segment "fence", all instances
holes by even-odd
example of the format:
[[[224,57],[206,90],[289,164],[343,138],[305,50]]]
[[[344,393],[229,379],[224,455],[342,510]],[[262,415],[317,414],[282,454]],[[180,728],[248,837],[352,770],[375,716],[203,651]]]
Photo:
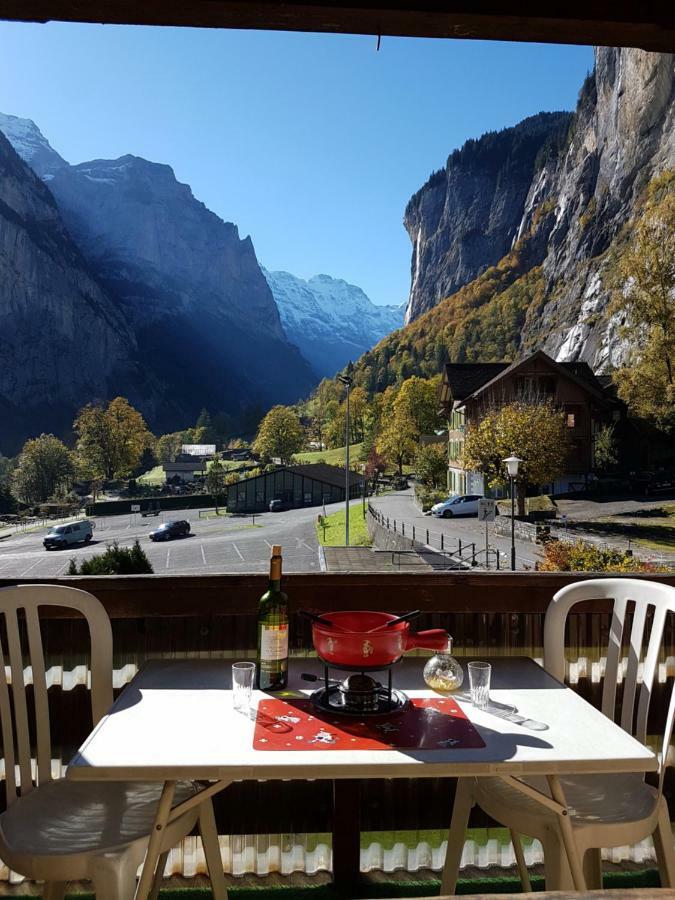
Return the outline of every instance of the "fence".
[[[410,549],[431,550],[438,558],[434,563],[434,568],[451,569],[477,567],[489,570],[493,566],[497,571],[504,567],[506,557],[504,553],[493,547],[480,547],[474,542],[464,541],[426,527],[421,527],[385,515],[369,503],[368,513],[376,523],[390,534],[409,541]]]
[[[10,533],[25,533],[34,529],[43,528],[49,526],[54,526],[68,522],[78,520],[86,516],[84,511],[80,510],[68,516],[52,517],[25,517],[12,522],[6,526],[9,533],[3,536],[9,536]]]

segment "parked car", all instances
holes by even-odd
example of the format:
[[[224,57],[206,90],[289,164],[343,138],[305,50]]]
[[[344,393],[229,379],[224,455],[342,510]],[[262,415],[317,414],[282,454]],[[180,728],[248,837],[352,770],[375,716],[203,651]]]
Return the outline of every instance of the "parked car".
[[[78,543],[86,543],[90,542],[93,536],[94,523],[84,520],[55,526],[50,529],[43,541],[43,545],[47,550],[56,549],[63,549],[71,545]]]
[[[286,511],[292,508],[288,501],[281,499],[273,499],[269,505],[269,512],[277,512]]]
[[[461,496],[450,497],[446,500],[436,504],[431,509],[431,514],[437,517],[448,518],[456,516],[478,515],[478,501],[483,497],[480,495],[459,495]]]
[[[156,542],[170,540],[174,538],[185,536],[190,533],[190,523],[186,520],[179,520],[175,521],[169,521],[164,523],[149,533],[150,539]]]

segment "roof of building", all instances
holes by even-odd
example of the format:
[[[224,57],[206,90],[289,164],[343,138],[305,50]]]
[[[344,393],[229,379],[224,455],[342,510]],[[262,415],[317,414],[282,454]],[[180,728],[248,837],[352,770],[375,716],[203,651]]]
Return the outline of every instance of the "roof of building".
[[[461,401],[490,381],[511,365],[507,362],[495,362],[493,363],[446,363],[445,369],[446,383],[454,401]]]
[[[303,464],[282,466],[270,472],[264,472],[246,479],[241,479],[237,484],[257,478],[262,478],[276,474],[282,471],[287,471],[297,475],[323,483],[343,488],[345,484],[345,469],[324,463],[314,463],[312,464]],[[349,481],[350,487],[355,484],[361,484],[362,476],[350,469],[349,474]]]
[[[339,467],[324,463],[315,463],[311,464],[304,464],[285,466],[286,469],[299,475],[338,486],[344,486],[345,482],[345,471],[344,467]],[[349,469],[350,485],[361,482],[363,476]]]
[[[168,462],[163,465],[164,472],[201,472],[205,467],[206,461],[198,459],[195,461],[182,461]]]

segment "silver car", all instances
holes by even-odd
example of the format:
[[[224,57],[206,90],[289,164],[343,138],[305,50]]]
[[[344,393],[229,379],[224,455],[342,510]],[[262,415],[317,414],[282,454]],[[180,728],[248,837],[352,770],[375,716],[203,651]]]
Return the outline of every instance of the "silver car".
[[[431,509],[431,514],[437,517],[448,518],[459,516],[478,515],[478,503],[482,496],[480,495],[459,495],[461,496],[450,497],[446,500],[436,504]]]

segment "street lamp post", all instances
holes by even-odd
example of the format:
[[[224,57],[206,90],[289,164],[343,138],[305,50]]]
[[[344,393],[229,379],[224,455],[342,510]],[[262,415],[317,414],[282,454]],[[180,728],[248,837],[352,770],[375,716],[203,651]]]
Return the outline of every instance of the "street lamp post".
[[[518,475],[519,465],[522,461],[518,456],[513,455],[503,460],[506,465],[508,475],[510,483],[511,505],[511,570],[515,572],[516,566],[515,533],[515,483]]]
[[[340,382],[346,386],[346,413],[345,436],[345,546],[349,546],[349,495],[350,491],[349,478],[350,435],[350,389],[352,382],[352,377],[344,375],[338,375],[337,377]]]

